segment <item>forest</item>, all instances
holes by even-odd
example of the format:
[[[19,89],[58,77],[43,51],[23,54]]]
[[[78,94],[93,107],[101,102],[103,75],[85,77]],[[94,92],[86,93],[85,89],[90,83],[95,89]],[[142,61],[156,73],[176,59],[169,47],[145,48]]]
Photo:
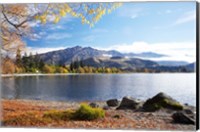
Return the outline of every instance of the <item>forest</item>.
[[[26,53],[22,56],[21,53],[22,52],[18,49],[16,53],[16,57],[13,59],[12,59],[9,57],[2,58],[2,73],[4,74],[23,73],[120,73],[123,71],[120,69],[118,69],[114,67],[110,68],[106,67],[98,67],[98,68],[90,66],[84,65],[82,61],[75,61],[70,63],[72,64],[68,65],[59,65],[45,64],[42,59],[39,58],[38,54],[34,55],[33,56],[31,52],[28,56]]]

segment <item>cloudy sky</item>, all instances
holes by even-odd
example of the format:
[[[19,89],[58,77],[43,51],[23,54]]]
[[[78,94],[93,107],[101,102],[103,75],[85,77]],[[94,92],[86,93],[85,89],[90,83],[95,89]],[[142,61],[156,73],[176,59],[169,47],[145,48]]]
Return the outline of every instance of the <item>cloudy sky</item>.
[[[134,3],[125,3],[120,7],[114,11],[110,14],[104,15],[100,21],[92,28],[88,25],[82,25],[80,19],[67,16],[60,21],[60,22],[56,24],[52,24],[42,25],[36,22],[31,24],[35,33],[34,38],[30,39],[25,39],[28,46],[29,51],[41,53],[49,51],[62,49],[79,45],[84,47],[88,46],[93,47],[98,49],[109,50],[117,50],[121,52],[134,52],[138,53],[143,52],[153,52],[165,54],[169,55],[169,57],[162,58],[160,59],[167,60],[182,60],[186,61],[191,62],[195,61],[196,35],[196,20],[195,16],[196,6],[196,2],[140,2]]]

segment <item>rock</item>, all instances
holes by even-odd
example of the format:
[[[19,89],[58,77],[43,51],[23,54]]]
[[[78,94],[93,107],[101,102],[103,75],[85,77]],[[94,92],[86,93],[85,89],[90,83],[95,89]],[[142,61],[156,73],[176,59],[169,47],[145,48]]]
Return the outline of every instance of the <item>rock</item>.
[[[115,118],[120,119],[121,117],[121,116],[117,114],[112,117]]]
[[[88,105],[93,108],[98,108],[99,106],[97,103],[93,102]]]
[[[117,109],[117,110],[122,109],[138,109],[140,105],[140,101],[136,99],[129,97],[123,97],[122,101],[121,101],[120,105]]]
[[[184,111],[183,109],[184,113],[189,114],[194,114],[194,112],[190,109],[184,109]]]
[[[110,109],[109,106],[103,106],[104,111],[105,110],[109,110]]]
[[[162,93],[159,93],[155,96],[147,100],[143,105],[143,109],[144,111],[153,112],[158,110],[162,108],[173,110],[183,110],[184,107],[180,103],[173,99],[169,96],[164,93],[160,92]]]
[[[106,100],[107,105],[111,107],[115,107],[119,105],[119,101],[116,99],[111,99],[107,101]]]
[[[182,111],[181,111],[174,113],[172,116],[172,117],[175,123],[188,124],[193,124],[194,125],[195,124],[195,120],[190,117]]]

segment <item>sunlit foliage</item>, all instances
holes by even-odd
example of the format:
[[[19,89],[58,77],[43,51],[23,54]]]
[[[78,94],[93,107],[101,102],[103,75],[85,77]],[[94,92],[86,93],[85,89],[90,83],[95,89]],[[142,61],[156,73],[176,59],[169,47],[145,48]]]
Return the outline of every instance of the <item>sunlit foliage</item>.
[[[14,63],[10,58],[6,57],[7,58],[2,59],[1,64],[2,62],[1,67],[1,71],[2,69],[1,73],[6,74],[13,74],[15,71],[15,64]]]
[[[30,32],[32,32],[32,27],[31,22],[38,22],[39,24],[56,23],[60,21],[61,19],[67,15],[69,15],[73,17],[79,18],[82,23],[83,24],[87,24],[91,26],[92,27],[98,21],[99,21],[104,14],[109,13],[121,5],[121,3],[63,3],[57,4],[53,3],[55,4],[4,4],[0,5],[1,18],[0,19],[1,20],[0,25],[1,30],[0,35],[2,40],[1,45],[4,52],[16,52],[17,49],[24,50],[26,44],[23,40],[24,37],[30,37],[34,38],[34,35]]]

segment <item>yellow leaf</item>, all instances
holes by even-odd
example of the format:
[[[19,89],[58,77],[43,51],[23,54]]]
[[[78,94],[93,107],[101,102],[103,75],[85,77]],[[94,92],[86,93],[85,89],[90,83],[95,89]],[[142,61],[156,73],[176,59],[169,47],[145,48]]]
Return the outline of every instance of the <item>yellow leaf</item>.
[[[39,20],[39,16],[37,14],[34,18],[34,19]]]
[[[63,10],[60,10],[60,14],[63,18],[66,14],[67,13]]]
[[[42,15],[41,17],[40,15],[40,20],[44,25],[46,22],[46,15]]]
[[[58,23],[60,21],[60,17],[58,16],[56,16],[54,20],[54,23]]]
[[[89,14],[93,14],[94,12],[94,10],[92,9],[88,11]]]

